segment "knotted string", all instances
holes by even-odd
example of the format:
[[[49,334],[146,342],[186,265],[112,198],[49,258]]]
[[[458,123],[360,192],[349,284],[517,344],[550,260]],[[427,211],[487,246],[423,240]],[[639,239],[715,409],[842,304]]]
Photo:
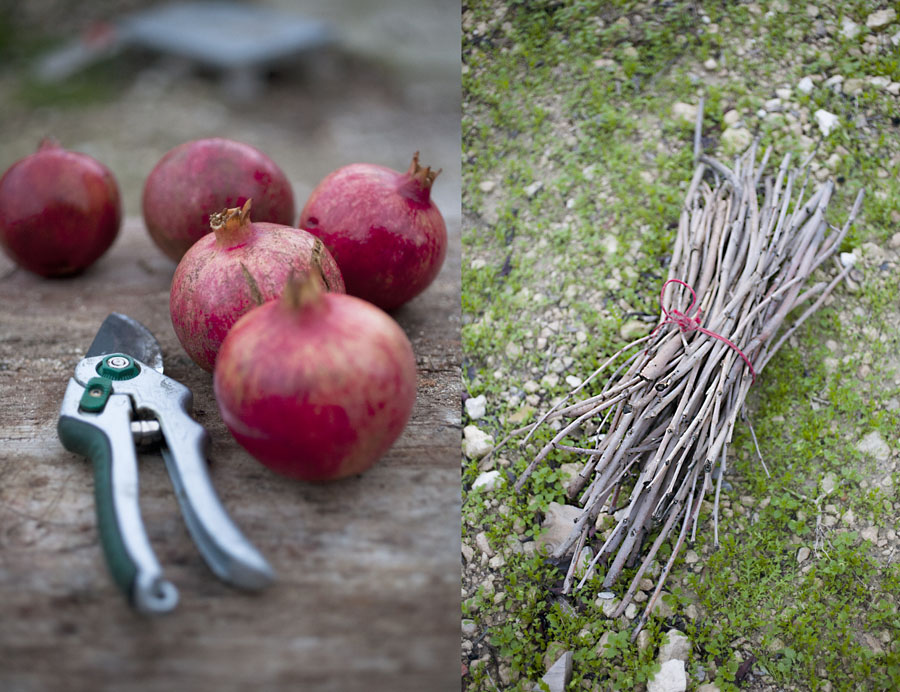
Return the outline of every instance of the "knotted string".
[[[676,324],[682,333],[688,333],[694,331],[698,331],[721,341],[737,352],[744,361],[748,367],[754,383],[756,378],[756,373],[749,359],[739,347],[725,337],[701,326],[701,316],[702,310],[697,306],[696,316],[689,316],[697,301],[696,294],[693,288],[685,282],[677,279],[669,279],[663,284],[660,295],[660,306],[666,319],[654,328],[651,335],[666,324]],[[692,300],[685,312],[674,309],[670,311],[664,307],[664,297],[665,289],[671,283],[677,283],[687,288],[691,292]]]

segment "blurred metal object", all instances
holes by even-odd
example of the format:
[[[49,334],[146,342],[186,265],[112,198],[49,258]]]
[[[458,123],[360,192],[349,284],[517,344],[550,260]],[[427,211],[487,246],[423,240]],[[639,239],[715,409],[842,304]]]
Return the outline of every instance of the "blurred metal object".
[[[227,2],[177,2],[129,15],[118,20],[94,25],[78,39],[41,59],[36,66],[36,76],[43,81],[61,81],[100,60],[111,57],[129,47],[144,48],[186,60],[221,72],[229,91],[236,96],[250,96],[262,89],[264,71],[290,59],[334,44],[337,36],[330,24],[265,7]]]

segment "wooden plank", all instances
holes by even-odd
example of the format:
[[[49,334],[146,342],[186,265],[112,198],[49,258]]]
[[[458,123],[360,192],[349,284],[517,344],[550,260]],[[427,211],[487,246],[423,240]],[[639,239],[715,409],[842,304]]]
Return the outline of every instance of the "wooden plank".
[[[428,291],[393,314],[412,340],[419,369],[418,397],[412,420],[396,445],[370,472],[331,484],[308,484],[281,479],[254,461],[233,441],[219,418],[208,375],[189,360],[176,340],[168,316],[168,289],[174,267],[151,243],[139,219],[129,219],[112,249],[81,277],[47,281],[16,268],[5,257],[0,260],[0,643],[0,690],[152,690],[306,689],[325,690],[451,690],[458,686],[460,361],[459,316],[460,218],[447,215],[452,247],[440,277]],[[107,573],[96,533],[91,464],[61,447],[55,429],[60,401],[69,377],[108,312],[127,313],[150,328],[162,344],[167,374],[189,386],[195,394],[195,416],[212,434],[210,475],[223,503],[247,536],[269,560],[278,574],[278,583],[264,594],[248,595],[224,586],[208,571],[185,529],[164,465],[158,456],[141,457],[141,506],[148,534],[168,578],[180,589],[181,602],[174,613],[150,620],[129,610]]]

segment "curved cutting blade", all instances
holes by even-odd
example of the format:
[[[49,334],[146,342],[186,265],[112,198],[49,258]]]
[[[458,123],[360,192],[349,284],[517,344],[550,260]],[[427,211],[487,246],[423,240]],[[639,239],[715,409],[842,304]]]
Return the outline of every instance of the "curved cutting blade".
[[[161,348],[157,340],[147,328],[137,321],[125,315],[117,313],[111,313],[101,325],[86,355],[88,357],[107,355],[113,353],[124,353],[150,366],[161,374],[163,371],[163,361]]]

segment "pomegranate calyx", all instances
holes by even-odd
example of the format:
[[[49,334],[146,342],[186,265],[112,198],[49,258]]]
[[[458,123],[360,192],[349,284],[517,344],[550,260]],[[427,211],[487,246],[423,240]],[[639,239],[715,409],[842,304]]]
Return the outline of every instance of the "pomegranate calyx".
[[[292,270],[287,280],[281,299],[282,305],[292,312],[297,312],[308,306],[314,305],[320,301],[323,288],[317,275],[321,272],[312,269],[309,271],[300,273]]]
[[[210,227],[215,234],[218,242],[227,246],[232,246],[243,240],[250,223],[251,199],[247,199],[242,208],[228,208],[210,215]]]
[[[417,150],[413,156],[412,161],[405,175],[401,180],[400,191],[406,197],[422,203],[428,203],[430,196],[430,190],[436,178],[442,171],[442,169],[433,170],[429,166],[424,167],[419,164],[419,153]]]
[[[38,146],[37,151],[45,151],[52,150],[61,149],[62,147],[61,143],[54,137],[48,135],[41,140]]]

